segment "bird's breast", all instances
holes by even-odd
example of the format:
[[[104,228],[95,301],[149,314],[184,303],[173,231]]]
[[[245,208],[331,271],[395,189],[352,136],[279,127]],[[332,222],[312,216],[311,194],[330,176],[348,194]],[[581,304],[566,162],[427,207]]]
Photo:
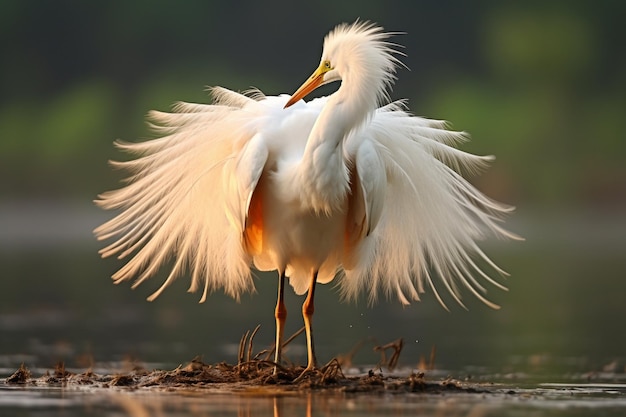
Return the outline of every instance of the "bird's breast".
[[[274,174],[262,179],[259,189],[261,195],[255,195],[251,209],[253,216],[250,222],[250,236],[257,254],[266,261],[271,258],[272,267],[268,266],[264,269],[276,269],[290,265],[294,267],[311,270],[317,269],[330,257],[334,256],[342,251],[343,239],[346,217],[346,211],[341,207],[330,212],[320,212],[311,207],[301,200],[300,193],[285,193],[283,181],[278,180]]]

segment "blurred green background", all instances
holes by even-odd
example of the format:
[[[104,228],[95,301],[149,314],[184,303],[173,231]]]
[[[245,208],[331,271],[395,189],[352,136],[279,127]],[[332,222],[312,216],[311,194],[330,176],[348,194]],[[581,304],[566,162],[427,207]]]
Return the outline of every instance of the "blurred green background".
[[[524,366],[536,365],[536,358],[584,357],[584,366],[594,370],[614,361],[624,366],[626,335],[615,327],[624,318],[626,250],[626,144],[623,125],[626,112],[626,56],[624,52],[626,3],[618,1],[417,1],[216,2],[210,1],[0,1],[0,270],[0,359],[11,365],[18,354],[45,365],[54,359],[90,355],[101,361],[132,353],[145,360],[179,362],[201,352],[209,362],[232,358],[232,348],[244,330],[262,322],[261,344],[272,342],[275,279],[258,279],[258,293],[239,304],[218,294],[199,307],[196,295],[185,294],[187,282],[179,282],[153,304],[144,301],[159,279],[131,293],[127,285],[113,286],[107,277],[121,264],[113,260],[99,260],[91,229],[109,216],[90,205],[97,193],[116,187],[121,176],[108,168],[107,160],[119,157],[111,145],[113,139],[140,140],[151,136],[142,119],[149,109],[167,110],[174,101],[208,102],[205,85],[220,85],[240,92],[254,86],[269,94],[292,93],[318,63],[323,36],[338,23],[361,19],[376,21],[390,31],[406,32],[393,40],[405,46],[407,70],[401,69],[391,98],[408,98],[414,114],[452,121],[454,128],[471,132],[473,139],[463,149],[498,156],[491,169],[473,181],[490,196],[519,207],[508,225],[528,240],[524,243],[486,244],[488,251],[511,275],[508,293],[489,292],[504,308],[496,313],[472,302],[469,314],[456,307],[446,314],[427,294],[425,302],[403,309],[395,301],[375,307],[340,305],[332,286],[324,286],[315,324],[326,332],[317,338],[327,358],[369,336],[410,340],[405,361],[410,364],[436,344],[441,362],[452,367],[470,363],[513,363],[519,355]],[[299,299],[292,297],[290,326],[299,328]]]

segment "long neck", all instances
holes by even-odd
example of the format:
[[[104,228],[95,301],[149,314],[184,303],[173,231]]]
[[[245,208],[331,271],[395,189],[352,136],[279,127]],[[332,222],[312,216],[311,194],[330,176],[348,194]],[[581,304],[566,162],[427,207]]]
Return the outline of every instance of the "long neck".
[[[328,101],[322,110],[308,138],[305,150],[305,160],[307,155],[328,144],[328,149],[335,149],[340,147],[341,143],[351,130],[358,128],[371,114],[377,106],[378,97],[378,91],[384,89],[383,83],[366,73],[359,73],[349,72],[343,75],[343,80],[338,90],[329,97]]]
[[[318,212],[324,212],[329,213],[341,207],[349,189],[349,171],[344,159],[343,142],[347,135],[367,118],[375,106],[371,101],[350,93],[352,85],[345,79],[338,91],[330,97],[320,114],[308,138],[304,153],[298,169],[298,182],[302,189],[301,193],[303,202]]]

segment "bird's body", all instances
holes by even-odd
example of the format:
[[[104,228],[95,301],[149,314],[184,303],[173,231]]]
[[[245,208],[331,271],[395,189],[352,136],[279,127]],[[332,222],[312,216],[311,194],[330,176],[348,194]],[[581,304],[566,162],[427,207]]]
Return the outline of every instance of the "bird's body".
[[[253,191],[248,191],[250,200],[244,232],[244,241],[247,252],[252,256],[255,267],[260,270],[280,270],[286,268],[291,284],[299,295],[305,293],[309,286],[311,271],[320,270],[319,281],[328,282],[334,277],[340,265],[346,218],[347,196],[345,183],[326,171],[323,188],[336,190],[333,195],[326,193],[323,198],[332,197],[335,208],[326,207],[330,202],[322,200],[312,188],[318,185],[307,180],[313,177],[310,171],[321,167],[303,164],[308,137],[301,133],[311,131],[321,107],[296,106],[287,110],[282,109],[290,97],[286,96],[278,98],[268,98],[250,106],[261,105],[268,113],[267,127],[255,130],[265,132],[252,141],[249,154],[262,169]],[[249,161],[240,160],[241,167],[248,167]],[[287,137],[293,138],[287,143],[283,140]],[[322,205],[329,210],[322,213]]]
[[[315,366],[311,327],[315,282],[327,283],[339,276],[341,293],[349,299],[366,290],[373,301],[380,291],[397,295],[402,303],[420,299],[418,294],[430,286],[443,304],[430,273],[434,272],[456,300],[461,302],[459,287],[465,287],[491,306],[473,273],[500,287],[475,264],[474,254],[501,273],[475,243],[489,233],[499,237],[516,237],[499,227],[498,219],[512,209],[487,198],[462,177],[462,172],[482,168],[491,158],[471,155],[452,146],[468,138],[464,133],[446,130],[445,122],[415,117],[406,112],[401,103],[384,104],[398,62],[382,30],[369,24],[341,25],[326,37],[320,67],[293,96],[266,97],[258,91],[242,95],[222,88],[212,88],[213,105],[179,103],[172,113],[152,112],[151,117],[161,138],[141,143],[117,144],[137,158],[114,164],[131,171],[128,186],[105,194],[96,202],[104,208],[122,210],[116,217],[95,230],[100,239],[117,237],[116,241],[102,250],[102,255],[134,256],[113,278],[118,281],[138,277],[137,284],[149,277],[169,258],[174,258],[171,273],[155,297],[177,276],[189,272],[192,277],[191,291],[204,287],[203,301],[211,290],[222,287],[233,297],[253,288],[251,269],[278,271],[280,277],[277,309],[277,357],[279,361],[284,320],[283,285],[286,276],[297,294],[308,293],[303,309],[308,339],[309,369]],[[337,80],[343,81],[335,94],[306,103],[299,100],[320,85]]]

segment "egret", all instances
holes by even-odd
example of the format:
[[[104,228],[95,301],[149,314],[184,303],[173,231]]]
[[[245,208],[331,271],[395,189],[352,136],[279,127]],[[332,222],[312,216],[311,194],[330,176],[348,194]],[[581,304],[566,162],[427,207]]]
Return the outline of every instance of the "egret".
[[[468,182],[464,177],[485,167],[493,158],[460,151],[455,145],[468,139],[467,133],[448,130],[446,122],[410,115],[403,101],[391,102],[388,95],[399,64],[397,45],[388,41],[391,35],[368,21],[339,25],[325,37],[320,65],[293,95],[266,96],[258,90],[241,93],[218,87],[211,88],[212,104],[177,103],[171,112],[152,111],[148,114],[158,138],[138,143],[115,141],[116,147],[132,155],[128,160],[111,164],[130,173],[123,188],[101,194],[95,204],[118,213],[94,231],[98,239],[116,239],[100,251],[101,255],[131,259],[112,276],[116,283],[135,278],[133,289],[167,264],[171,269],[162,286],[147,299],[154,300],[178,275],[191,275],[190,291],[203,290],[202,303],[211,291],[220,288],[235,298],[254,289],[252,269],[278,272],[278,293],[275,314],[276,325],[275,362],[279,364],[286,316],[284,290],[286,278],[298,295],[307,294],[302,309],[306,333],[308,361],[305,371],[317,368],[312,327],[316,284],[336,280],[343,299],[353,299],[363,292],[374,302],[380,293],[396,296],[405,305],[429,288],[445,308],[445,303],[435,283],[439,282],[460,305],[462,287],[493,308],[498,307],[485,297],[486,288],[480,280],[507,289],[482,269],[486,268],[506,275],[477,245],[489,234],[500,238],[518,238],[500,225],[503,218],[513,208],[490,199]],[[342,82],[334,94],[306,102],[302,99],[319,86],[336,81]]]

